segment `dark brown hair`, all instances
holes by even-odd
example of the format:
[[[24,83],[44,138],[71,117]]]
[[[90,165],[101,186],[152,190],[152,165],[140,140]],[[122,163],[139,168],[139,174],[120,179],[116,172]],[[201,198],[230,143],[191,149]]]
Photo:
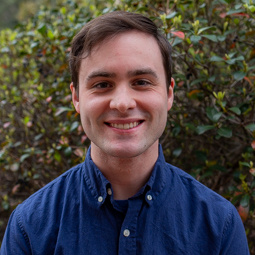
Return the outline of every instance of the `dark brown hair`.
[[[153,21],[146,17],[140,14],[121,11],[116,11],[98,17],[95,19],[87,23],[73,39],[71,47],[71,51],[69,59],[69,63],[71,74],[72,81],[77,92],[78,92],[78,79],[81,60],[85,58],[91,54],[92,49],[104,40],[114,36],[118,34],[132,30],[136,30],[153,36],[156,40],[161,51],[162,57],[166,78],[167,87],[170,86],[172,73],[171,72],[171,45],[167,40],[161,33]]]

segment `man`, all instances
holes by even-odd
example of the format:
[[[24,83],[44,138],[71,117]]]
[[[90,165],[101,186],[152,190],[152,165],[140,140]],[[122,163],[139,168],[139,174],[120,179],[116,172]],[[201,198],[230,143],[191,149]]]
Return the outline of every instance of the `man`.
[[[15,209],[10,219],[2,245],[1,254],[126,254],[169,254],[178,255],[213,254],[244,255],[249,254],[244,228],[237,212],[232,204],[204,186],[183,171],[166,163],[158,140],[164,130],[168,111],[172,107],[174,82],[171,76],[171,47],[152,21],[138,14],[123,12],[114,12],[102,16],[86,24],[73,40],[70,61],[72,76],[71,88],[73,104],[80,115],[83,128],[91,143],[85,162],[71,169],[33,195]]]

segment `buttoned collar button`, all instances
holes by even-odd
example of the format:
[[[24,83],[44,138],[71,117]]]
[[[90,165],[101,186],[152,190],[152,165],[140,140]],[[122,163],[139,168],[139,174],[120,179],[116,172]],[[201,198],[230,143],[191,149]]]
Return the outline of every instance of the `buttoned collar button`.
[[[108,187],[107,192],[110,197],[112,195],[112,191],[111,188],[109,188]]]
[[[147,195],[147,200],[150,201],[152,200],[152,196],[151,195]]]

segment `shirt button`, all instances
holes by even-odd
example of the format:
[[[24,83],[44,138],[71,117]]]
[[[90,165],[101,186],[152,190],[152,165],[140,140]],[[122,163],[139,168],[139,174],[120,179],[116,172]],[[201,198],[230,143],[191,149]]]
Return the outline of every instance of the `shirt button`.
[[[126,237],[128,237],[130,235],[130,231],[127,229],[126,229],[123,231],[123,235]]]
[[[147,198],[150,202],[152,200],[152,196],[151,195],[147,195]]]
[[[103,197],[101,196],[98,197],[98,202],[102,203],[101,202],[103,201]]]
[[[108,188],[107,191],[108,195],[112,196],[110,195],[112,195],[112,191],[111,188]]]

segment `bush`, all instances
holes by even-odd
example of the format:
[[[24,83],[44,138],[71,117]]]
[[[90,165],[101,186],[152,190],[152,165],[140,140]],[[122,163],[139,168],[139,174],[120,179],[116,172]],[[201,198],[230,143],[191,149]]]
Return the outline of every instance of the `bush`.
[[[245,225],[251,251],[255,252],[255,170],[254,161],[255,139],[255,47],[254,37],[255,33],[255,6],[253,1],[218,0],[212,1],[189,1],[185,0],[160,2],[126,0],[103,3],[96,1],[92,4],[71,1],[60,3],[54,8],[42,8],[33,19],[13,30],[5,30],[1,32],[0,39],[2,47],[0,51],[0,102],[1,106],[0,121],[0,151],[0,185],[1,215],[6,215],[1,220],[3,230],[10,213],[23,199],[72,166],[84,160],[84,156],[89,144],[82,130],[79,119],[72,106],[69,88],[70,80],[67,59],[70,48],[70,42],[75,33],[92,18],[107,12],[120,9],[142,13],[154,20],[166,35],[173,46],[173,72],[176,83],[175,90],[175,103],[169,114],[167,126],[161,140],[167,161],[187,171],[197,179],[231,201],[237,207]]]

